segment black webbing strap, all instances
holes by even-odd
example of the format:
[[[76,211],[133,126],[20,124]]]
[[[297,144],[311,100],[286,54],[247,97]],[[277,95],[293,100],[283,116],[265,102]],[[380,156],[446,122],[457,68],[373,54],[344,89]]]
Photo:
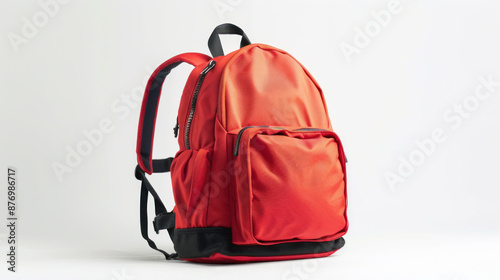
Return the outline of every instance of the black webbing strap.
[[[224,54],[221,42],[219,35],[228,34],[241,35],[242,37],[240,44],[240,48],[251,44],[250,40],[241,28],[233,24],[227,23],[223,23],[225,24],[218,25],[214,30],[210,36],[208,42],[208,46],[211,53],[214,58],[219,56],[223,56]]]
[[[175,213],[171,212],[166,212],[168,213],[163,213],[156,216],[153,221],[154,229],[158,235],[159,231],[164,229],[168,230],[170,236],[173,238],[173,230],[175,227]]]
[[[141,181],[140,210],[140,219],[141,235],[147,242],[151,248],[160,252],[164,255],[167,260],[178,258],[176,253],[170,254],[158,248],[152,239],[150,239],[148,233],[148,215],[147,211],[148,199],[150,193],[153,197],[155,206],[155,214],[156,216],[153,222],[154,229],[157,233],[163,229],[167,229],[172,239],[173,231],[175,224],[175,213],[167,211],[157,192],[156,192],[147,178],[144,171],[143,171],[138,164],[135,171],[135,177]],[[157,160],[153,160],[154,173],[169,172],[173,158],[166,158],[168,159]]]
[[[164,205],[150,183],[146,178],[146,174],[169,172],[173,158],[169,158],[160,160],[152,160],[153,142],[157,110],[164,80],[171,70],[183,62],[196,66],[204,64],[211,60],[208,55],[197,53],[184,53],[171,58],[160,65],[153,73],[150,78],[146,87],[141,110],[139,124],[136,150],[139,164],[136,168],[135,173],[135,177],[141,181],[140,214],[140,219],[141,233],[143,237],[148,243],[150,247],[164,254],[167,259],[177,258],[177,254],[169,254],[162,250],[158,249],[156,245],[148,236],[148,221],[147,208],[149,192],[153,196],[155,205],[156,216],[153,225],[156,232],[162,229],[167,229],[171,238],[173,237],[173,230],[175,226],[175,214],[167,211]],[[178,132],[176,127],[175,133]]]
[[[153,159],[153,172],[156,173],[161,173],[170,172],[170,167],[174,158],[170,157],[169,158],[157,160]]]

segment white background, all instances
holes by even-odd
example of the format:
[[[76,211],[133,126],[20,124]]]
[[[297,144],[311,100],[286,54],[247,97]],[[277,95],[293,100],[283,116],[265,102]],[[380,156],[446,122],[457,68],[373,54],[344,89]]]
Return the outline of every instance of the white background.
[[[386,11],[390,0],[364,1],[278,1],[223,0],[193,1],[69,1],[44,19],[43,1],[2,1],[0,5],[0,158],[1,176],[0,206],[6,208],[6,166],[16,166],[19,178],[19,274],[8,273],[5,261],[0,266],[1,279],[150,279],[181,277],[190,279],[500,279],[500,221],[500,148],[500,86],[493,87],[490,96],[478,101],[473,95],[482,78],[500,81],[500,1],[450,1],[401,0],[397,10],[382,28],[372,12]],[[350,230],[346,237],[346,246],[330,258],[237,265],[206,265],[163,261],[161,255],[149,249],[139,232],[139,182],[134,179],[135,145],[139,103],[132,97],[142,95],[145,82],[155,67],[172,56],[189,51],[208,53],[206,42],[213,28],[222,22],[232,22],[243,28],[252,42],[266,43],[288,51],[306,66],[324,90],[334,128],[343,140],[348,158],[348,183]],[[171,156],[178,150],[172,132],[181,91],[191,67],[183,66],[174,70],[164,87],[157,126],[155,157]],[[100,122],[107,119],[112,122],[113,130],[59,180],[53,168],[54,162],[66,164],[67,152],[87,140],[82,132],[98,129]],[[412,174],[397,173],[401,161],[419,153],[416,142],[428,138],[436,128],[442,130],[446,138],[418,163]],[[170,208],[173,204],[169,175],[156,175],[153,182]],[[1,225],[0,260],[6,259],[6,227]],[[447,110],[469,101],[465,118]],[[360,44],[358,30],[372,27],[368,43]],[[165,232],[155,239],[166,249],[172,251],[172,246]],[[391,187],[385,177],[390,172],[405,180]],[[340,48],[346,44],[356,47],[357,53],[346,55]],[[237,38],[223,37],[228,50],[237,45]],[[26,20],[39,26],[26,34]],[[12,43],[12,33],[25,38],[17,45]],[[454,115],[454,122],[444,118],[446,114]],[[1,210],[0,218],[5,221],[6,211]]]

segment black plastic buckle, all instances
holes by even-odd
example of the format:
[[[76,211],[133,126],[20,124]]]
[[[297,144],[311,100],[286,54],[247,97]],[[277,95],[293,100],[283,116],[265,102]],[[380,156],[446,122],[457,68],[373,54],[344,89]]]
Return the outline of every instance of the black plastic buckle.
[[[155,217],[152,223],[153,223],[153,228],[157,235],[158,233],[159,235],[159,231],[156,220],[156,217]]]
[[[155,234],[159,234],[160,229],[159,226],[160,226],[159,223],[159,219],[166,214],[160,214],[156,216],[155,217],[153,221],[153,225],[154,231],[157,233]]]

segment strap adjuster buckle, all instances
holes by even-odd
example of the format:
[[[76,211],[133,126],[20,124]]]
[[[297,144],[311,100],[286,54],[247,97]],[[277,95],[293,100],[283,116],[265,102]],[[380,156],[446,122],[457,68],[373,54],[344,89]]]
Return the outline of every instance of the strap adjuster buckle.
[[[153,223],[153,228],[157,235],[158,233],[159,235],[159,230],[158,228],[157,221],[156,217],[155,217],[152,223]]]

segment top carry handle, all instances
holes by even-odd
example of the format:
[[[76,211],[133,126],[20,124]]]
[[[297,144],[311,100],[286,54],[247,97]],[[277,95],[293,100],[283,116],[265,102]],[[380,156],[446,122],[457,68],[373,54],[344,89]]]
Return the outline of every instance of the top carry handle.
[[[219,35],[224,34],[229,35],[227,34],[241,35],[242,37],[240,44],[240,48],[251,44],[251,43],[247,36],[241,28],[233,24],[227,23],[220,25],[216,27],[210,36],[208,42],[208,46],[211,53],[214,58],[220,56],[224,56],[224,54],[221,42]]]

